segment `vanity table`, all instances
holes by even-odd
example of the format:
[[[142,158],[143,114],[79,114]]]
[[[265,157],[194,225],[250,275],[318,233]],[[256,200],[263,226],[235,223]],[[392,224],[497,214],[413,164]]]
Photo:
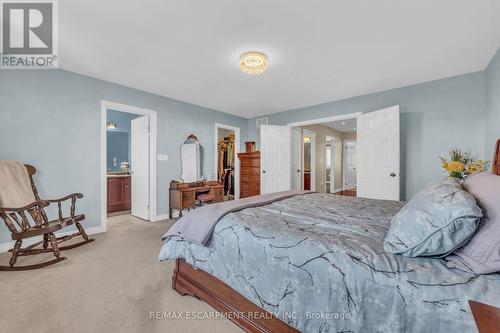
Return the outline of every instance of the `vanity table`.
[[[173,208],[179,210],[179,216],[182,216],[182,210],[187,209],[196,208],[195,202],[197,199],[198,195],[207,194],[214,196],[214,202],[218,202],[223,201],[223,185],[216,181],[208,181],[186,182],[182,183],[174,180],[170,182],[169,197],[169,217],[171,220]]]

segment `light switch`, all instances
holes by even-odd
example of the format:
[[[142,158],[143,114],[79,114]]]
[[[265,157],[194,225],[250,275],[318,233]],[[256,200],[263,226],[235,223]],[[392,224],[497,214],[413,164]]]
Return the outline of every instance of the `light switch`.
[[[157,160],[160,161],[168,161],[168,154],[158,154],[157,156]]]

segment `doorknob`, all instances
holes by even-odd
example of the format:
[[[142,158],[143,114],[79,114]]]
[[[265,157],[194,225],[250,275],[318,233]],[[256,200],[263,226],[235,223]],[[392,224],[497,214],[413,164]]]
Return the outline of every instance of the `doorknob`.
[[[262,170],[262,173],[266,173],[266,170]]]
[[[300,172],[302,170],[298,169],[297,168],[296,172]]]
[[[392,177],[396,177],[396,174],[394,173],[390,173],[391,178]]]

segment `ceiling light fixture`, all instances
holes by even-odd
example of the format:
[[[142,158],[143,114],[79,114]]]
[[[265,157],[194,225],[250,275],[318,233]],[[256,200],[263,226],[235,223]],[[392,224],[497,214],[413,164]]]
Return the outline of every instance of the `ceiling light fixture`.
[[[117,124],[114,122],[110,121],[108,122],[107,123],[107,129],[115,129],[117,128]]]
[[[265,54],[261,52],[252,51],[250,52],[246,52],[241,55],[239,64],[241,71],[247,74],[262,74],[267,68],[268,64],[268,60]]]

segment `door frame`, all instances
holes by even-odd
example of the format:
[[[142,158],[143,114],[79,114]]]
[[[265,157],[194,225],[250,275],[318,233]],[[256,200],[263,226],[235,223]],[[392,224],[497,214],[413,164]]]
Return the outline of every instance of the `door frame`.
[[[346,185],[346,181],[345,183],[346,177],[346,161],[345,154],[348,141],[349,142],[355,142],[358,140],[354,139],[346,139],[348,140],[343,140],[342,145],[342,151],[343,169],[342,168],[343,176],[343,180],[342,189],[343,191],[347,190]],[[357,148],[356,150],[356,155],[357,153]]]
[[[326,135],[328,136],[325,136],[325,149],[324,153],[325,173],[324,184],[325,182],[325,194],[327,189],[326,185],[327,177],[327,169],[326,150],[327,142],[331,140],[330,147],[330,151],[331,157],[330,162],[331,166],[330,175],[330,192],[328,193],[332,194],[335,193],[335,148],[336,138],[331,136]]]
[[[346,120],[350,119],[357,118],[363,115],[363,112],[354,112],[356,113],[352,113],[332,116],[323,118],[319,118],[315,119],[288,123],[287,126],[294,127],[299,127],[311,125],[315,125],[325,123],[342,120]]]
[[[312,139],[311,140],[311,180],[310,178],[311,183],[310,190],[312,191],[316,191],[316,132],[311,130],[305,129],[303,127],[302,132],[302,178],[301,182],[302,186],[302,189],[304,189],[304,173],[305,169],[304,166],[305,162],[304,145],[304,137],[309,135]]]
[[[215,123],[214,128],[214,175],[218,180],[218,129],[224,129],[234,131],[235,135],[235,152],[234,150],[235,158],[235,180],[234,178],[235,186],[235,192],[234,196],[236,200],[240,198],[240,164],[239,159],[237,154],[240,153],[240,128],[235,126],[227,125],[219,123]]]
[[[300,127],[290,127],[291,134],[290,157],[291,162],[290,165],[291,169],[290,187],[293,191],[293,174],[299,173],[298,178],[298,186],[297,190],[303,190],[303,129]],[[298,157],[299,161],[296,168],[292,168],[294,161],[293,159],[294,155],[294,149],[296,148],[294,144],[294,131],[298,131],[300,132],[299,137],[300,142],[299,147],[300,152]],[[297,169],[299,170],[297,173]]]
[[[157,166],[156,162],[157,150],[157,112],[155,111],[146,109],[124,104],[101,100],[100,153],[100,177],[101,187],[100,191],[101,199],[101,225],[106,232],[107,226],[107,152],[107,137],[106,133],[107,127],[107,110],[110,109],[116,111],[130,113],[149,117],[150,130],[149,139],[149,207],[149,221],[159,221],[165,217],[157,215],[157,185],[156,181],[157,177]]]

